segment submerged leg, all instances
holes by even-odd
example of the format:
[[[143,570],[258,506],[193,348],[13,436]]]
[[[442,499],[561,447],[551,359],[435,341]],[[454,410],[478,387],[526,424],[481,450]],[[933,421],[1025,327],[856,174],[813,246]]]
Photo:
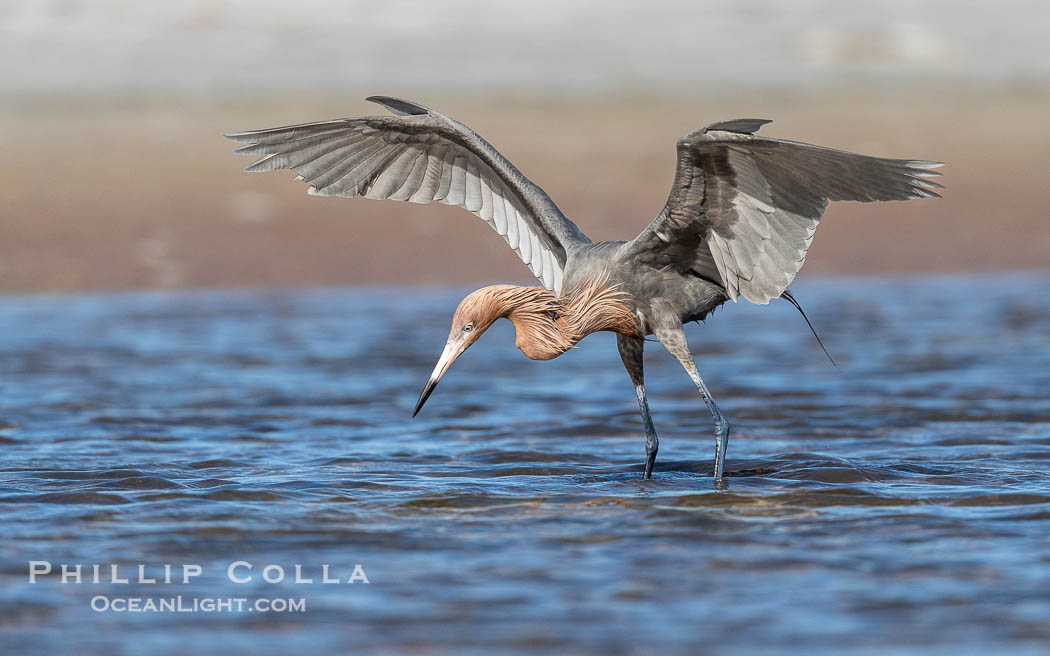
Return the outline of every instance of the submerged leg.
[[[715,435],[716,449],[714,471],[715,482],[722,482],[725,457],[728,441],[729,423],[718,407],[700,376],[689,348],[682,327],[679,325],[671,328],[659,329],[655,333],[661,343],[684,367],[701,394],[715,422]]]
[[[644,340],[617,335],[617,345],[622,360],[635,387],[639,407],[642,417],[646,438],[646,458],[643,475],[643,479],[650,479],[652,470],[658,450],[659,442],[650,415],[645,392],[643,378],[643,352]]]

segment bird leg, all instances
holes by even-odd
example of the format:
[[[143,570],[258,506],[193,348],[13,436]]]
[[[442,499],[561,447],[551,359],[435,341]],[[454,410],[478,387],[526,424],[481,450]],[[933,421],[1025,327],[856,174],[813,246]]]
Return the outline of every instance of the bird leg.
[[[684,367],[696,386],[712,416],[715,424],[715,440],[716,448],[714,470],[714,477],[717,485],[722,483],[725,457],[728,442],[729,422],[721,412],[700,376],[689,348],[681,325],[671,328],[659,329],[654,332],[661,343]]]
[[[659,445],[658,438],[652,422],[647,402],[643,377],[643,358],[644,340],[628,337],[617,334],[617,346],[624,365],[635,387],[639,407],[646,436],[646,458],[643,475],[643,479],[650,479],[657,454]]]

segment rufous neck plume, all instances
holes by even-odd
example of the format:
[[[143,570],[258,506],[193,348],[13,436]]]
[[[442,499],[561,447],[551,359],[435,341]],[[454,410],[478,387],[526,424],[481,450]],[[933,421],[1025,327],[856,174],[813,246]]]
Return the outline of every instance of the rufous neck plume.
[[[587,285],[560,297],[545,288],[504,285],[494,285],[474,291],[461,302],[453,320],[453,327],[473,322],[475,327],[472,342],[498,318],[507,318],[515,326],[517,347],[529,358],[537,360],[550,360],[566,352],[584,337],[594,332],[609,331],[637,338],[643,337],[634,314],[624,301],[625,295],[614,288],[604,285],[603,281]]]

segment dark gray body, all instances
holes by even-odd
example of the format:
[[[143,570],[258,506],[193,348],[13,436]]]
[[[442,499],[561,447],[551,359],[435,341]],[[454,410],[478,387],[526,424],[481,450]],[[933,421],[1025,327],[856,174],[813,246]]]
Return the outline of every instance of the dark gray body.
[[[760,305],[782,296],[802,265],[818,223],[830,200],[881,201],[936,196],[936,162],[876,158],[793,141],[755,136],[765,119],[738,119],[712,124],[684,135],[677,143],[676,176],[664,208],[633,240],[592,243],[549,197],[472,129],[440,113],[413,102],[389,97],[370,97],[396,116],[348,118],[225,135],[245,144],[235,152],[262,156],[248,171],[295,170],[309,185],[310,194],[456,204],[482,218],[503,238],[546,288],[560,294],[601,277],[626,295],[644,335],[653,335],[685,367],[714,418],[716,449],[714,477],[721,484],[729,426],[700,377],[682,330],[683,323],[702,319],[721,304],[741,297]],[[650,477],[659,445],[644,395],[643,340],[618,335],[618,351],[635,387],[646,436],[645,479]]]
[[[671,327],[703,319],[713,310],[728,300],[723,288],[691,272],[682,272],[663,267],[657,267],[637,257],[626,247],[627,241],[607,241],[581,245],[570,251],[565,269],[567,290],[580,286],[587,281],[607,275],[609,284],[626,294],[628,303],[637,316],[643,334],[653,334],[657,327]]]

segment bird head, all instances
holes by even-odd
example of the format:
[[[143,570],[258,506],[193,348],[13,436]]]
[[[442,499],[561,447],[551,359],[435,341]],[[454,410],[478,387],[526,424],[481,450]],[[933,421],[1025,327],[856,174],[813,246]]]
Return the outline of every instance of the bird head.
[[[497,319],[506,314],[502,296],[503,286],[481,288],[471,293],[461,301],[453,317],[447,342],[439,359],[415,406],[413,417],[418,413],[438,383],[458,357],[470,347]]]

